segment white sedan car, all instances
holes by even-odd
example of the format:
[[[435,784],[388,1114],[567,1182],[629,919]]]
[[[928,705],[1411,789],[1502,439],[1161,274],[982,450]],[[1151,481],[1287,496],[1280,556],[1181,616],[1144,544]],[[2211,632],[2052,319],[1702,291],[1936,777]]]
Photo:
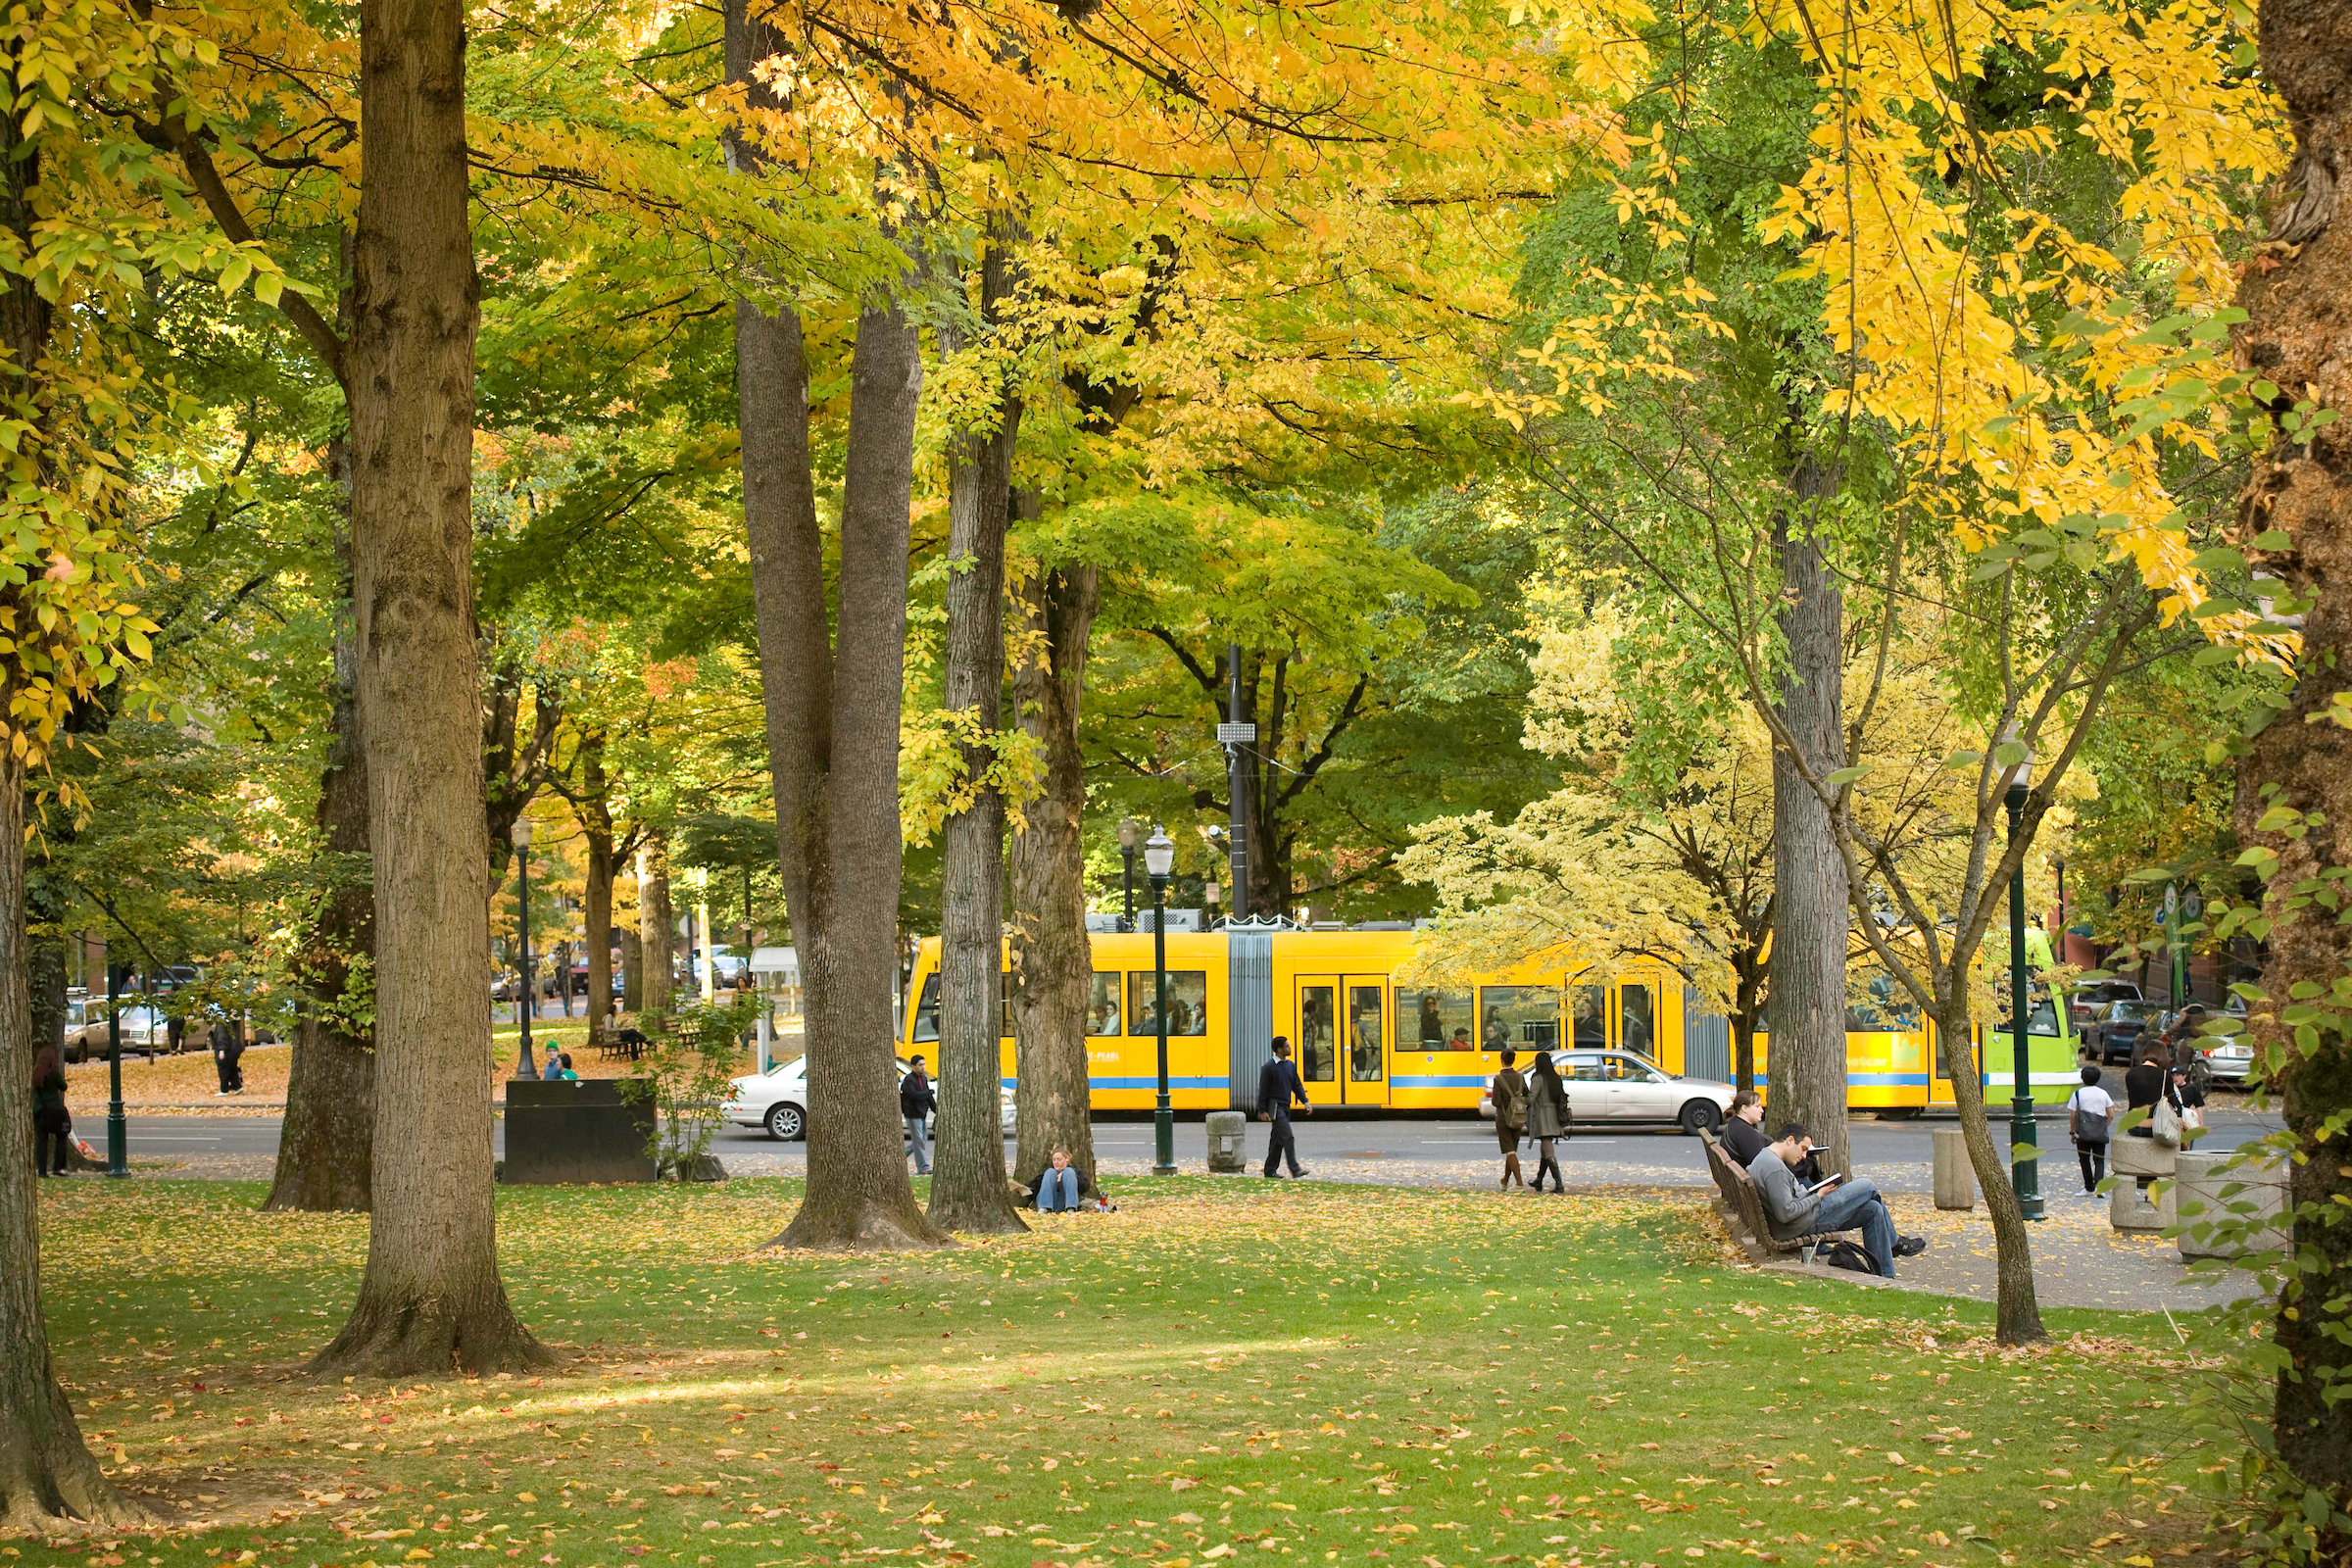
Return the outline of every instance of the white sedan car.
[[[754,1075],[731,1079],[730,1095],[722,1109],[727,1120],[743,1126],[764,1128],[769,1137],[783,1142],[805,1138],[807,1132],[808,1087],[805,1057],[774,1065],[765,1076]],[[1011,1088],[1000,1089],[1002,1132],[1008,1137],[1015,1129],[1015,1101]],[[911,1068],[908,1061],[896,1061],[897,1074],[902,1080]]]
[[[1719,1127],[1727,1116],[1736,1091],[1732,1085],[1711,1080],[1668,1074],[1654,1063],[1631,1053],[1584,1050],[1554,1054],[1574,1122],[1588,1125],[1601,1122],[1677,1124],[1692,1135]],[[1492,1120],[1494,1113],[1491,1076],[1480,1103],[1480,1116]]]

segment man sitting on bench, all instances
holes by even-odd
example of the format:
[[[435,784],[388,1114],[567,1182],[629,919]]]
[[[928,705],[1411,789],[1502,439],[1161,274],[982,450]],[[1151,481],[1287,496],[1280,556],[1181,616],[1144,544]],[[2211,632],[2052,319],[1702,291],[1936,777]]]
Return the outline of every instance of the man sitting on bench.
[[[1878,1275],[1892,1279],[1897,1235],[1889,1213],[1872,1182],[1832,1176],[1825,1185],[1808,1192],[1798,1182],[1794,1170],[1811,1152],[1812,1140],[1803,1124],[1791,1122],[1780,1128],[1777,1140],[1765,1148],[1747,1167],[1775,1238],[1785,1241],[1807,1235],[1861,1229],[1864,1248]]]

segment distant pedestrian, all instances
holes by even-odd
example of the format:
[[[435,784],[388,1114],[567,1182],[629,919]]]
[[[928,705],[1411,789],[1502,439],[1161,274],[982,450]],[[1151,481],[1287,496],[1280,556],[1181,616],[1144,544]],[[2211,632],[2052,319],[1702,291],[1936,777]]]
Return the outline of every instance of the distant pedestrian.
[[[567,1053],[560,1053],[557,1058],[560,1079],[570,1081],[577,1081],[579,1076],[574,1068],[571,1055]]]
[[[551,1049],[547,1054],[540,1074],[543,1081],[557,1081],[561,1079],[563,1065],[560,1054]]]
[[[1260,1120],[1270,1123],[1269,1144],[1262,1173],[1267,1179],[1281,1176],[1281,1161],[1287,1157],[1290,1177],[1297,1179],[1309,1174],[1298,1161],[1290,1112],[1294,1100],[1310,1116],[1313,1108],[1291,1057],[1291,1045],[1286,1037],[1277,1036],[1271,1041],[1272,1058],[1261,1067],[1256,1109]]]
[[[1544,1173],[1550,1172],[1554,1194],[1565,1192],[1554,1150],[1556,1140],[1566,1137],[1572,1121],[1565,1090],[1547,1051],[1536,1052],[1533,1066],[1528,1083],[1529,1103],[1527,1133],[1539,1142],[1541,1158],[1535,1190],[1542,1193]]]
[[[2128,1129],[2129,1136],[2145,1139],[2154,1137],[2153,1118],[2158,1102],[2171,1099],[2169,1088],[2168,1052],[2160,1043],[2150,1042],[2139,1049],[2137,1062],[2126,1073],[2125,1082],[2129,1112],[2144,1112],[2138,1122]]]
[[[2087,1064],[2081,1069],[2081,1085],[2069,1099],[2070,1133],[2077,1148],[2085,1196],[2095,1196],[2100,1182],[2104,1179],[2114,1100],[2100,1085],[2100,1068]]]
[[[1500,1053],[1500,1065],[1494,1078],[1492,1098],[1495,1118],[1497,1139],[1504,1161],[1499,1187],[1506,1192],[1515,1182],[1524,1193],[1526,1187],[1518,1151],[1527,1126],[1528,1089],[1526,1081],[1514,1066],[1516,1053],[1506,1049]]]
[[[72,1123],[66,1104],[67,1083],[60,1054],[53,1045],[43,1044],[35,1055],[32,1071],[31,1093],[33,1112],[36,1174],[42,1177],[67,1175],[70,1155]]]
[[[926,1120],[936,1109],[938,1099],[926,1072],[925,1057],[916,1055],[911,1058],[909,1071],[901,1082],[900,1102],[916,1175],[928,1175],[931,1171],[926,1143]]]

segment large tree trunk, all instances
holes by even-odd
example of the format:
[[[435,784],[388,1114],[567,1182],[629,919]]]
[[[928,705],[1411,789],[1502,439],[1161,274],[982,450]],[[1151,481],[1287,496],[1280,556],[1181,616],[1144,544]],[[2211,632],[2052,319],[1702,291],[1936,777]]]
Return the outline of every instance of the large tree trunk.
[[[961,731],[960,760],[969,799],[944,822],[940,1114],[928,1217],[943,1230],[993,1233],[1026,1231],[1009,1200],[1001,1123],[1003,914],[1004,801],[990,779],[997,767],[1004,679],[1004,553],[1021,401],[1007,393],[1001,399],[995,431],[953,431],[948,441],[950,505],[944,709]],[[1007,228],[993,225],[983,268],[983,313],[990,319],[1010,291]]]
[[[1079,727],[1086,664],[1098,601],[1099,573],[1092,564],[1050,569],[1040,565],[1018,593],[1026,656],[1012,673],[1016,721],[1041,747],[1045,768],[1042,795],[1023,809],[1024,826],[1012,836],[1011,1003],[1017,1057],[1015,1179],[1027,1184],[1061,1147],[1090,1181],[1096,1176],[1087,1030],[1093,964],[1085,918],[1087,902],[1081,825],[1086,794]]]
[[[354,595],[359,630],[358,691],[368,790],[377,937],[377,1120],[368,1256],[356,1306],[340,1335],[313,1363],[317,1372],[394,1377],[514,1369],[552,1360],[513,1314],[497,1270],[486,1008],[487,875],[479,694],[470,574],[472,389],[477,288],[470,241],[465,114],[465,12],[462,0],[364,0],[361,16],[362,188],[357,233],[350,363]]]
[[[1774,935],[1771,960],[1769,1096],[1772,1125],[1798,1120],[1812,1130],[1826,1171],[1848,1170],[1845,1016],[1848,894],[1844,865],[1827,808],[1785,749],[1775,747]],[[1843,766],[1841,595],[1808,524],[1812,504],[1835,485],[1815,465],[1804,463],[1792,477],[1792,499],[1775,521],[1784,591],[1779,619],[1788,655],[1778,712],[1815,780]]]
[[[612,993],[613,849],[612,835],[609,824],[591,823],[587,831],[587,858],[583,917],[586,935],[588,1049],[600,1047],[607,1028]]]
[[[2291,704],[2254,741],[2239,766],[2238,830],[2279,856],[2269,876],[2270,953],[2255,1031],[2282,1069],[2271,1076],[2296,1154],[2289,1173],[2296,1262],[2279,1301],[2274,1336],[2282,1354],[2273,1423],[2279,1457],[2298,1480],[2328,1497],[2338,1516],[2352,1511],[2352,1037],[2327,1000],[2352,971],[2352,929],[2310,902],[2312,891],[2352,863],[2345,828],[2352,820],[2352,733],[2339,722],[2352,679],[2352,420],[2280,433],[2253,473],[2241,506],[2245,536],[2281,529],[2292,538],[2287,550],[2258,554],[2266,569],[2309,602]],[[2274,409],[2306,399],[2330,412],[2352,406],[2352,375],[2342,350],[2347,302],[2352,302],[2352,225],[2336,221],[2339,181],[2352,177],[2352,12],[2330,0],[2263,0],[2259,14],[2260,68],[2285,100],[2298,148],[2273,220],[2273,243],[2245,273],[2238,300],[2250,318],[2236,330],[2237,364],[2280,387]],[[2317,1025],[2302,1042],[2275,1019],[2294,996],[2319,997]],[[2352,1540],[2325,1531],[2316,1561],[2352,1561]],[[2256,832],[2256,823],[2279,807],[2302,815],[2287,832]]]
[[[649,832],[639,862],[640,1011],[645,1018],[658,1018],[668,1014],[673,1004],[676,917],[670,894],[669,844],[667,832]]]
[[[636,929],[623,925],[617,930],[622,978],[621,1011],[634,1016],[641,1010],[644,995],[643,942]]]
[[[2005,1145],[1996,1145],[1971,1036],[1973,1022],[1967,999],[1965,978],[1949,976],[1936,1017],[1938,1041],[1975,1178],[1984,1193],[1996,1243],[1996,1341],[2014,1347],[2046,1337],[2039,1316],[2032,1263],[2028,1226],[2014,1189]],[[1850,1168],[1842,1162],[1834,1166],[1825,1161],[1824,1172]],[[1774,1069],[1777,1075],[1777,1014]]]
[[[897,790],[914,426],[922,373],[917,329],[895,301],[878,296],[859,312],[852,359],[840,530],[838,607],[827,606],[825,549],[815,505],[808,438],[808,372],[798,314],[739,301],[735,324],[745,509],[781,872],[805,991],[809,1121],[806,1200],[777,1245],[825,1249],[928,1248],[946,1240],[914,1203],[898,1109],[892,1016],[902,849]],[[725,0],[727,74],[757,110],[779,106],[770,86],[753,75],[756,63],[788,52],[780,34],[747,19],[747,0]],[[732,168],[757,177],[763,160],[753,141],[734,133],[727,147]]]
[[[0,1083],[11,1098],[0,1122],[0,1533],[46,1532],[66,1517],[118,1526],[138,1523],[146,1511],[117,1493],[85,1446],[67,1396],[55,1379],[45,1330],[39,1285],[38,1210],[29,1116],[22,1111],[36,1046],[31,1030],[24,919],[24,761],[0,746]]]
[[[329,1013],[343,1002],[355,959],[373,960],[373,887],[350,874],[345,857],[366,857],[368,847],[367,767],[357,727],[357,635],[346,602],[339,614],[333,663],[332,740],[316,815],[325,850],[339,859],[336,882],[322,902],[299,974],[309,998],[295,1025],[286,1101],[271,1190],[262,1205],[265,1210],[366,1211],[370,1207],[375,1068],[372,1032],[347,1033]]]

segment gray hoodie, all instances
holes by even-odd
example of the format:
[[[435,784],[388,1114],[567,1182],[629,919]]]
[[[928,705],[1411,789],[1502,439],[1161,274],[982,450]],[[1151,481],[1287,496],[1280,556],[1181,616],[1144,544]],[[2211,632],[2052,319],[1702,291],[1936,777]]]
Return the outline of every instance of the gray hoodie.
[[[1823,1195],[1803,1193],[1792,1170],[1771,1147],[1765,1148],[1745,1168],[1757,1188],[1769,1226],[1777,1239],[1786,1240],[1805,1235]]]

